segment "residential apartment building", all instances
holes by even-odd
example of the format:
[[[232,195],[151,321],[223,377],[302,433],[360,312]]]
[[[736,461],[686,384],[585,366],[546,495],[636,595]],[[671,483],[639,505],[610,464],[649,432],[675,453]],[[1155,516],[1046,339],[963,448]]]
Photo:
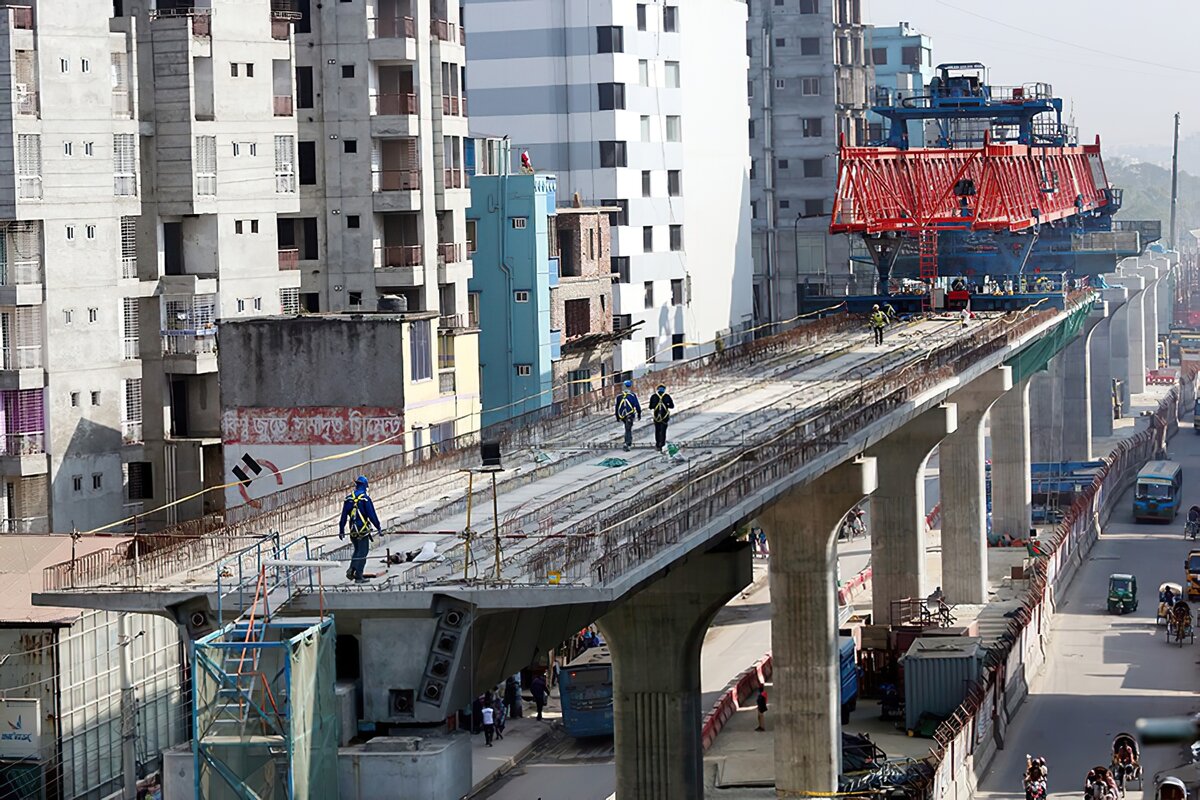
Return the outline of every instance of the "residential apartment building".
[[[297,148],[300,209],[278,220],[279,260],[299,270],[301,285],[299,309],[312,313],[375,311],[382,295],[401,296],[407,313],[432,315],[434,333],[424,340],[426,324],[414,326],[414,334],[438,365],[435,375],[437,390],[406,423],[412,447],[476,430],[479,424],[478,330],[467,323],[467,282],[472,272],[466,246],[465,211],[471,200],[466,162],[468,132],[466,116],[464,34],[457,4],[439,0],[377,0],[373,3],[291,0],[295,13],[295,102],[299,134]],[[382,369],[388,355],[380,354]]]
[[[917,31],[906,21],[894,26],[866,26],[867,45],[874,74],[875,92],[872,96],[872,105],[898,104],[905,99],[927,95],[929,83],[934,74],[931,38]],[[868,111],[868,137],[870,141],[881,141],[887,136],[887,124],[883,117],[872,111]],[[925,129],[918,125],[910,125],[909,147],[922,147],[926,145]]]
[[[848,144],[866,144],[871,79],[859,0],[764,0],[750,4],[746,49],[750,56],[749,89],[751,96],[751,189],[754,238],[755,310],[756,318],[782,320],[795,316],[803,294],[843,293],[853,285],[848,236],[831,237],[826,233],[835,190],[838,143],[843,137]]]
[[[556,176],[544,173],[528,174],[475,175],[472,180],[472,205],[468,212],[468,237],[475,271],[470,283],[472,316],[477,315],[480,327],[489,333],[481,342],[480,358],[485,426],[548,406],[556,401],[604,386],[611,374],[614,343],[623,336],[613,334],[609,208],[557,207]]]
[[[638,325],[641,331],[615,348],[614,370],[633,374],[702,351],[719,334],[750,323],[752,271],[750,256],[745,59],[740,44],[747,4],[733,0],[691,0],[687,2],[582,3],[571,0],[532,0],[515,13],[511,4],[466,0],[472,125],[478,130],[508,134],[517,150],[527,150],[536,169],[554,173],[562,196],[578,194],[589,204],[613,207],[611,269],[616,276],[612,312],[623,324]]]

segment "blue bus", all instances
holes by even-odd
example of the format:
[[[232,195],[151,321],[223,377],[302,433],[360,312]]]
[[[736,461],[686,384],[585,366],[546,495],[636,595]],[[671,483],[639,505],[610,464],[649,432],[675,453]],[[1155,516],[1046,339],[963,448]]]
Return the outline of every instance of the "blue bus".
[[[564,728],[568,735],[579,738],[586,737],[612,736],[614,732],[613,709],[613,681],[612,658],[607,645],[587,649],[559,671],[559,688]]]
[[[1133,513],[1135,520],[1139,522],[1149,520],[1172,521],[1178,512],[1181,503],[1182,475],[1182,468],[1177,462],[1161,460],[1148,462],[1137,475],[1133,505]]]
[[[842,725],[848,725],[850,721],[850,715],[855,710],[859,691],[858,670],[856,662],[855,642],[852,636],[839,636],[839,642],[840,686],[841,715]]]

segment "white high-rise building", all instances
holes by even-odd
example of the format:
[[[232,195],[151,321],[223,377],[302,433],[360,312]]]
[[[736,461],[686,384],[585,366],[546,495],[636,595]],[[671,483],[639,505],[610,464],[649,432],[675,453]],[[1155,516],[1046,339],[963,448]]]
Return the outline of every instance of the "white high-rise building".
[[[612,267],[616,279],[613,314],[616,327],[637,327],[613,356],[617,372],[640,372],[649,361],[662,363],[698,352],[717,336],[750,322],[752,270],[749,210],[747,59],[744,46],[747,7],[737,0],[699,0],[635,3],[535,0],[519,4],[466,0],[468,91],[473,131],[510,137],[517,151],[528,151],[535,169],[556,173],[560,197],[567,199],[577,192],[585,202],[622,208],[613,220]]]

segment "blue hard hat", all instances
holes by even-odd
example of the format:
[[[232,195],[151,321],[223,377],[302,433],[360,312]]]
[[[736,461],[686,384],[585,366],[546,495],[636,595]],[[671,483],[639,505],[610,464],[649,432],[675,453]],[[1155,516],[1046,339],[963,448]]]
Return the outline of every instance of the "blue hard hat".
[[[359,486],[366,487],[368,484],[368,479],[364,476],[360,476],[355,479],[355,484]]]
[[[632,387],[632,382],[631,380],[627,380],[623,383],[624,387],[628,388]]]

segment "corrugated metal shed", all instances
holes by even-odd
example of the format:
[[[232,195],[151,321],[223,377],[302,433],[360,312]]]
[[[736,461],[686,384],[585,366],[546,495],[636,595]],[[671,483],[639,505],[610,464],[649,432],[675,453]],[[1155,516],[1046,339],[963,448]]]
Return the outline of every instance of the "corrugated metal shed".
[[[986,652],[979,637],[935,637],[915,640],[903,658],[907,730],[915,730],[921,714],[928,713],[947,717],[963,700],[971,683],[978,679]]]

